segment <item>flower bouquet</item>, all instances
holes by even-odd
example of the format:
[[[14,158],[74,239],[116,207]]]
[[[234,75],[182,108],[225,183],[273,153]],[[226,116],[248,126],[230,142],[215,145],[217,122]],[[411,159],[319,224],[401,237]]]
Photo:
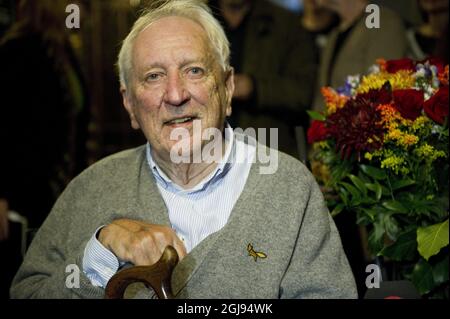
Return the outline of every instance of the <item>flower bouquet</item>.
[[[407,59],[387,61],[379,59],[366,76],[349,76],[344,86],[336,89],[328,87],[322,88],[326,109],[324,113],[309,111],[313,121],[308,132],[308,142],[312,144],[311,167],[317,179],[328,192],[327,201],[333,216],[343,211],[357,213],[357,224],[364,225],[369,232],[368,246],[372,254],[389,260],[402,266],[400,279],[410,279],[424,297],[448,297],[449,231],[448,207],[449,181],[448,169],[449,141],[448,116],[449,110],[448,66],[435,59],[418,62]]]

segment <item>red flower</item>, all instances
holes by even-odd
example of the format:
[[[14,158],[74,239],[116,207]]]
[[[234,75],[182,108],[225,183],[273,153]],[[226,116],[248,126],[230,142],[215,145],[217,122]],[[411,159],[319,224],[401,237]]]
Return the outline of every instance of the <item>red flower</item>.
[[[444,86],[439,89],[429,100],[425,101],[424,106],[425,113],[432,119],[439,124],[443,124],[446,116],[447,118],[449,114],[449,86]]]
[[[386,82],[381,89],[370,89],[369,91],[365,93],[361,93],[356,96],[356,98],[366,99],[366,100],[375,105],[384,104],[390,104],[392,99],[392,95],[390,83],[391,82],[387,81]]]
[[[392,60],[386,61],[386,71],[389,73],[395,73],[400,70],[409,70],[413,71],[415,70],[415,66],[413,61],[412,60],[407,58],[402,58],[404,59]]]
[[[314,120],[311,124],[310,128],[308,130],[307,135],[307,139],[309,144],[327,139],[328,137],[328,132],[326,127],[325,126],[323,121]]]
[[[394,106],[400,113],[403,118],[407,119],[414,120],[421,115],[424,99],[423,92],[413,89],[403,89],[401,90],[394,90],[393,95],[394,102]]]
[[[349,100],[345,106],[329,116],[326,121],[327,128],[329,135],[335,139],[337,148],[340,153],[342,158],[349,158],[352,152],[355,151],[359,160],[363,151],[372,151],[380,148],[382,144],[383,130],[381,122],[381,114],[371,102],[363,98],[356,98],[358,99]]]

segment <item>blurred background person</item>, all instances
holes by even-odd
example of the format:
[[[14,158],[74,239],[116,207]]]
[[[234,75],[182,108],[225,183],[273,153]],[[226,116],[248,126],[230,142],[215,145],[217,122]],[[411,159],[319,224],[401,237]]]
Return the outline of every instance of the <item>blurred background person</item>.
[[[339,17],[337,13],[321,5],[319,1],[315,0],[298,0],[299,3],[302,3],[301,23],[304,29],[308,31],[313,35],[315,44],[317,49],[317,52],[321,53],[326,44],[328,36],[332,29],[338,25],[339,21]]]
[[[0,158],[0,207],[2,217],[7,210],[17,211],[28,219],[29,229],[36,230],[45,219],[55,200],[70,180],[85,167],[85,144],[87,136],[88,110],[88,97],[81,70],[69,39],[69,31],[66,27],[66,6],[73,1],[54,0],[21,0],[16,2],[14,22],[0,41],[0,91],[2,98],[0,105],[0,143],[2,151]],[[2,296],[7,293],[9,282],[17,268],[17,254],[20,258],[20,250],[15,247],[14,229],[8,229],[7,219],[1,217],[2,254],[7,253],[7,271],[2,273]]]
[[[231,45],[231,63],[235,71],[235,93],[233,97],[233,109],[230,122],[233,127],[250,128],[278,128],[278,149],[298,158],[299,157],[294,127],[307,124],[308,120],[305,110],[310,108],[318,59],[314,46],[313,39],[309,33],[301,27],[298,16],[285,9],[265,0],[211,0],[209,4],[218,20],[222,23]],[[265,141],[270,141],[268,136]]]
[[[336,13],[339,18],[339,24],[330,32],[325,46],[321,54],[319,70],[314,97],[314,110],[324,110],[324,104],[320,89],[324,86],[331,86],[336,88],[344,85],[347,76],[367,73],[369,68],[378,58],[391,59],[398,59],[408,56],[408,46],[404,22],[395,12],[379,4],[380,11],[379,18],[379,28],[367,28],[365,7],[370,3],[366,0],[314,0],[318,6]]]
[[[442,59],[445,64],[448,64],[448,31],[449,9],[449,0],[417,0],[423,21],[422,23],[416,26],[412,26],[408,31],[408,38],[411,50],[412,58],[418,60],[422,60],[429,56],[434,56]]]

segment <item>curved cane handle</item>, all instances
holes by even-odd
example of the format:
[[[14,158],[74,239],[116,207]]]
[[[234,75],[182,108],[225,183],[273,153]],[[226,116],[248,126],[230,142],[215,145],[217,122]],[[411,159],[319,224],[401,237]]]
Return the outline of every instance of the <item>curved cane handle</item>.
[[[105,299],[122,299],[127,286],[136,282],[142,282],[152,287],[160,299],[173,299],[173,294],[171,290],[171,276],[174,268],[178,262],[179,258],[175,249],[171,246],[167,246],[158,262],[150,266],[136,266],[125,269],[115,274],[109,281],[105,289]]]

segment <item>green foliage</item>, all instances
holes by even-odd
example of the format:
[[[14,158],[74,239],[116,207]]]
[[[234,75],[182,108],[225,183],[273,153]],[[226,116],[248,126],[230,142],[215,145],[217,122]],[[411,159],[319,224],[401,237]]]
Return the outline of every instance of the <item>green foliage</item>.
[[[404,276],[412,281],[420,293],[425,296],[436,297],[438,287],[448,287],[448,253],[445,249],[449,244],[448,199],[448,164],[436,160],[433,165],[411,164],[412,168],[408,174],[397,174],[390,170],[380,168],[376,161],[359,160],[354,156],[344,160],[337,154],[331,141],[320,150],[318,158],[330,168],[330,178],[324,183],[327,188],[333,189],[336,196],[328,196],[328,203],[332,216],[345,212],[355,212],[357,216],[357,223],[366,226],[369,231],[368,244],[370,251],[375,255],[381,256],[399,264],[412,263],[413,267],[406,269]]]
[[[421,255],[427,260],[432,256],[437,254],[441,249],[449,244],[449,219],[442,223],[436,224],[426,227],[418,227],[417,232],[418,250]]]
[[[326,116],[321,113],[314,111],[308,110],[307,113],[309,116],[311,118],[315,120],[323,121],[327,118],[324,117]]]
[[[338,90],[323,87],[326,107],[325,114],[310,112],[310,117],[321,122],[321,130],[315,130],[312,160],[312,169],[319,183],[329,192],[325,194],[332,216],[352,212],[356,214],[358,224],[366,226],[368,232],[368,246],[373,256],[381,256],[403,267],[403,279],[410,279],[422,295],[432,298],[440,296],[448,297],[449,213],[449,138],[448,115],[441,118],[430,109],[430,104],[443,114],[448,113],[448,74],[438,74],[428,61],[414,64],[416,69],[408,75],[387,71],[384,64],[379,64],[369,76],[349,77],[346,84]],[[412,90],[394,91],[406,84]]]

